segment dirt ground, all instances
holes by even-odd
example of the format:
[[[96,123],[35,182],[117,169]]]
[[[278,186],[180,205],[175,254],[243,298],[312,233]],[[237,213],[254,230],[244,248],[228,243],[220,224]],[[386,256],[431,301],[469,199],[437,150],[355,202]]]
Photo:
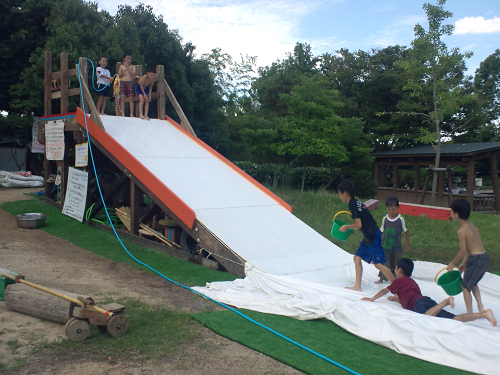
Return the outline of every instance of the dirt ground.
[[[302,374],[296,370],[262,354],[218,335],[203,327],[195,341],[173,358],[169,358],[156,363],[145,361],[140,358],[108,358],[83,352],[74,352],[67,354],[53,354],[40,347],[43,340],[50,342],[67,339],[64,330],[64,326],[7,310],[4,302],[0,301],[0,362],[8,366],[19,364],[10,374],[68,374],[83,373],[99,375],[168,374],[240,375],[249,374]],[[139,298],[147,304],[162,306],[171,310],[190,312],[204,311],[207,305],[213,303],[157,277],[146,276],[136,269],[101,257],[38,229],[22,229],[17,227],[15,218],[0,208],[0,267],[24,274],[28,281],[48,287],[92,296],[98,302],[111,296],[114,300],[124,297]],[[23,193],[39,191],[35,189],[0,189],[0,203],[31,198]]]

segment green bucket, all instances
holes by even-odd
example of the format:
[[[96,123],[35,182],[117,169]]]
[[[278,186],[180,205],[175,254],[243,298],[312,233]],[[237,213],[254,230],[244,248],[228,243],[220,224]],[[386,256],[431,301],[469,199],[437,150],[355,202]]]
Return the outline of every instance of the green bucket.
[[[341,241],[346,241],[350,235],[353,231],[353,229],[349,229],[344,232],[340,232],[339,230],[343,225],[347,225],[349,224],[339,219],[335,219],[338,214],[342,213],[346,213],[350,214],[350,212],[346,211],[339,211],[335,216],[333,221],[333,225],[331,231],[331,235],[335,238]]]
[[[462,281],[461,272],[457,270],[453,270],[455,271],[448,272],[440,276],[437,281],[437,284],[442,287],[445,292],[450,296],[456,295],[462,292],[461,283]]]

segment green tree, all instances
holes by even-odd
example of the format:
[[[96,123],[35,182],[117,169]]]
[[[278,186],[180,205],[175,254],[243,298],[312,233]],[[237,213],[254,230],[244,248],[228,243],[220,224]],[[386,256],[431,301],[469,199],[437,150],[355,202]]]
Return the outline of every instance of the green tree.
[[[340,126],[338,125],[344,120],[335,114],[335,110],[341,106],[336,92],[331,90],[329,83],[322,77],[303,77],[300,84],[294,87],[290,94],[281,94],[279,98],[287,104],[288,116],[280,119],[275,130],[272,148],[276,155],[287,157],[291,160],[296,160],[304,169],[301,189],[304,190],[305,176],[305,170],[307,166],[323,163],[330,165],[336,164],[347,159],[346,150],[337,140],[336,136],[339,132]]]
[[[280,94],[289,94],[294,86],[300,84],[302,76],[313,76],[319,74],[317,63],[320,58],[313,56],[311,47],[307,44],[297,43],[292,53],[288,53],[288,57],[282,60],[278,60],[269,66],[259,68],[259,77],[252,86],[253,91],[257,93],[257,98],[262,105],[260,112],[265,116],[284,116],[287,112],[286,105],[280,97]]]
[[[9,91],[10,87],[16,83],[22,70],[30,65],[29,57],[36,48],[41,47],[45,44],[48,33],[44,25],[45,19],[49,16],[53,0],[47,0],[31,1],[25,0],[5,0],[0,3],[0,87],[2,87],[0,94],[0,110],[11,112],[16,110],[10,106],[12,97]]]
[[[253,82],[256,78],[256,68],[257,58],[247,55],[246,56],[240,55],[240,61],[237,61],[228,54],[222,52],[220,48],[213,48],[210,53],[204,54],[200,57],[207,62],[216,85],[218,94],[224,102],[223,110],[225,115],[229,116],[234,115],[241,111],[244,98],[251,95],[251,87]]]
[[[440,160],[441,132],[441,125],[446,118],[454,118],[463,104],[471,98],[466,95],[463,83],[466,59],[470,57],[471,53],[462,54],[457,48],[448,49],[441,38],[452,34],[454,25],[442,25],[443,21],[452,17],[452,13],[443,9],[447,0],[437,0],[437,6],[426,3],[422,6],[426,13],[428,22],[428,31],[418,24],[414,27],[415,35],[408,58],[397,63],[405,70],[407,77],[407,82],[404,87],[405,96],[398,105],[401,114],[416,115],[422,117],[422,129],[425,135],[423,139],[433,139],[436,143],[436,159],[435,168],[439,167]],[[435,199],[438,173],[434,173],[432,187],[431,204],[435,205]],[[434,135],[429,131],[433,129]]]

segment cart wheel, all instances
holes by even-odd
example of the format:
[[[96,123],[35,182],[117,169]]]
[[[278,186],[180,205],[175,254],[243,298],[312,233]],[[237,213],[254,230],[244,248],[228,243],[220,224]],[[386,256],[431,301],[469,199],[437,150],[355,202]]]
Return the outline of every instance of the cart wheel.
[[[67,336],[71,341],[78,342],[83,341],[89,334],[89,324],[87,321],[75,318],[72,318],[66,323],[65,328],[65,332]]]
[[[126,318],[122,315],[114,315],[108,322],[107,326],[107,330],[110,335],[114,337],[117,337],[123,334],[125,334],[128,328],[128,323]]]

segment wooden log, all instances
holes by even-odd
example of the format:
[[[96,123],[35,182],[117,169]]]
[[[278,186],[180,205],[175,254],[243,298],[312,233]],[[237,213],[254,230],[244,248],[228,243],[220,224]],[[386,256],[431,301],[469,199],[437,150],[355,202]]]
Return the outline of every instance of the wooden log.
[[[5,291],[4,300],[8,309],[38,318],[61,324],[65,324],[70,318],[71,307],[71,302],[64,299],[42,291],[24,284],[17,283],[8,286]],[[69,292],[52,289],[57,292],[68,296],[74,298],[80,297],[89,298],[89,297]]]

